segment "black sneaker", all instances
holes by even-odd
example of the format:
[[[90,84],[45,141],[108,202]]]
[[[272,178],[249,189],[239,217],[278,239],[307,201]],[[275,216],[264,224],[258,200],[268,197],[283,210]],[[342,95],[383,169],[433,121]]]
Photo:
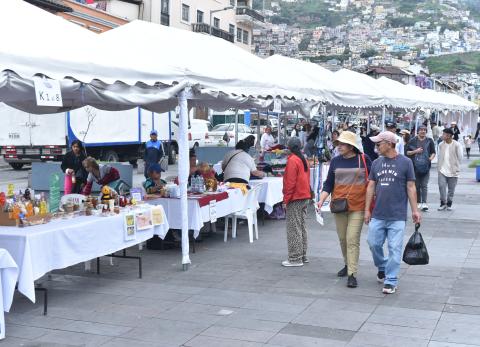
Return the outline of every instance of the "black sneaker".
[[[343,277],[347,276],[348,272],[347,266],[345,264],[344,268],[341,269],[337,274],[338,277]]]
[[[396,288],[395,286],[390,284],[385,284],[382,290],[382,292],[385,294],[392,294],[396,292]]]
[[[377,280],[379,283],[383,283],[385,278],[385,272],[383,271],[378,271],[377,276]]]
[[[356,288],[358,284],[357,285],[357,281],[353,274],[349,276],[348,279],[347,283],[347,287],[352,288]]]

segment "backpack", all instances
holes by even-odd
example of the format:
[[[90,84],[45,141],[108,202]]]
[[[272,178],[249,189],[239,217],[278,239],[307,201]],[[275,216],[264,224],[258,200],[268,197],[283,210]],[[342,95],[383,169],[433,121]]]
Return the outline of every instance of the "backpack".
[[[423,147],[423,152],[415,155],[412,160],[414,166],[415,172],[421,175],[427,174],[429,172],[430,168],[430,163],[428,150],[429,140],[431,140],[427,138],[424,142]],[[417,148],[418,146],[418,137],[417,139]]]

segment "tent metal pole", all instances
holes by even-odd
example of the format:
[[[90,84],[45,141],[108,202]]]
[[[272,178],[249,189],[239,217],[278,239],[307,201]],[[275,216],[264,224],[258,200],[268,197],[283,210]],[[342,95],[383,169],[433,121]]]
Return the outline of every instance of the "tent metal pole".
[[[235,109],[235,146],[238,142],[238,114],[239,110],[237,109]]]
[[[189,257],[188,212],[187,188],[189,169],[189,156],[188,133],[188,103],[187,101],[189,90],[185,89],[178,94],[178,101],[180,110],[179,119],[179,132],[178,136],[179,158],[178,168],[179,172],[180,204],[182,235],[182,261],[183,271],[188,270],[188,267],[191,262]]]
[[[367,116],[367,135],[370,134],[370,126],[371,118],[370,111],[368,111]]]
[[[385,126],[386,110],[386,106],[384,105],[382,109],[382,131],[385,131]]]

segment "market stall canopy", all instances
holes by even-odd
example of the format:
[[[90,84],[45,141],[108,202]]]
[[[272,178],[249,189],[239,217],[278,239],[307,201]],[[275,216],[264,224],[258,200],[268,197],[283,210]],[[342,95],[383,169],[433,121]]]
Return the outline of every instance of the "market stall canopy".
[[[371,108],[380,107],[384,104],[383,96],[376,90],[367,85],[363,85],[356,83],[352,84],[348,78],[339,77],[334,73],[316,64],[282,56],[274,55],[264,60],[275,70],[290,75],[292,79],[302,80],[316,90],[319,97],[324,101],[328,103],[347,107],[366,108]]]
[[[230,43],[214,37],[140,21],[136,21],[101,35],[95,34],[63,19],[20,0],[5,0],[0,3],[0,31],[15,33],[5,37],[0,48],[0,99],[13,107],[35,113],[51,113],[88,105],[103,109],[117,110],[140,106],[159,112],[173,109],[177,105],[176,94],[187,86],[192,87],[192,99],[196,99],[197,103],[214,108],[226,108],[234,106],[268,108],[273,102],[273,97],[281,97],[285,107],[296,108],[300,100],[304,100],[307,107],[315,103],[309,90],[284,79],[277,73],[271,73],[263,60]],[[36,107],[32,80],[34,76],[44,76],[61,81],[64,108]]]
[[[404,90],[401,84],[399,85],[393,85],[397,88],[394,89],[389,86],[387,88],[377,80],[367,75],[347,69],[342,69],[334,73],[336,77],[340,79],[344,83],[349,83],[357,88],[363,89],[365,88],[369,89],[371,93],[375,93],[383,97],[383,105],[398,108],[414,108],[418,100]]]

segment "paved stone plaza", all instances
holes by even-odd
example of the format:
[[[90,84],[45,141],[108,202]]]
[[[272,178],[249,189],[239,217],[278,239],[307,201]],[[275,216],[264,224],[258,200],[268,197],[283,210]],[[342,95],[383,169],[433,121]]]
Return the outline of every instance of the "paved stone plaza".
[[[320,346],[388,346],[392,347],[417,346],[444,347],[480,346],[480,184],[474,181],[474,169],[467,169],[464,163],[452,212],[437,212],[439,196],[435,168],[430,181],[430,212],[423,214],[424,221],[421,229],[430,253],[430,265],[413,267],[403,263],[398,292],[388,297],[382,294],[366,241],[366,227],[362,233],[359,287],[353,290],[346,287],[346,279],[337,279],[336,274],[343,264],[332,217],[326,215],[326,225],[320,228],[310,207],[308,223],[310,263],[301,268],[282,268],[279,263],[286,258],[285,221],[266,221],[260,228],[260,239],[249,245],[245,224],[239,227],[237,239],[223,243],[223,228],[197,245],[197,252],[191,256],[193,264],[187,272],[181,271],[180,250],[141,251],[144,262],[144,278],[137,279],[137,262],[116,258],[112,267],[107,258],[102,258],[102,271],[100,275],[84,272],[83,264],[53,273],[50,280],[42,279],[49,292],[48,316],[43,316],[41,294],[36,305],[17,293],[11,312],[7,316],[7,337],[1,346],[189,346],[193,347]],[[414,230],[410,221],[405,238]],[[138,249],[130,249],[129,253],[138,253]]]

